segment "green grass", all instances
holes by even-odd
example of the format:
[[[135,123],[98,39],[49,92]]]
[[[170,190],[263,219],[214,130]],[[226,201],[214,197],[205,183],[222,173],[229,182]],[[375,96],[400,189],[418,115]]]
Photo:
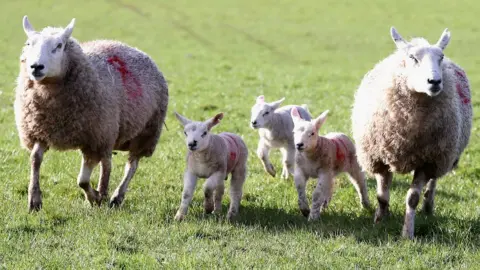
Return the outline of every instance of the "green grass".
[[[480,76],[478,11],[479,1],[366,1],[252,1],[192,1],[122,0],[100,1],[43,0],[39,1],[3,1],[0,16],[0,190],[0,269],[74,268],[78,269],[187,268],[334,268],[338,269],[353,268],[477,268],[480,261],[480,192],[478,187],[480,151],[479,126],[478,121]],[[388,32],[392,24],[406,37],[420,35],[435,43],[446,26],[452,31],[452,39],[445,53],[466,69],[471,83],[475,116],[470,144],[465,152],[455,175],[449,175],[439,180],[435,216],[417,215],[414,241],[405,241],[399,237],[405,209],[404,202],[411,175],[396,175],[391,192],[391,217],[383,224],[373,225],[373,213],[361,210],[353,188],[344,176],[338,178],[332,203],[319,222],[307,223],[298,210],[293,182],[269,177],[254,154],[258,136],[248,125],[250,109],[257,95],[265,94],[269,101],[285,96],[288,103],[307,103],[315,116],[329,108],[331,113],[321,132],[340,131],[350,135],[350,112],[354,92],[364,74],[395,48]],[[41,171],[41,185],[43,193],[43,210],[31,215],[27,210],[27,190],[29,175],[29,154],[20,148],[13,115],[14,87],[21,47],[25,39],[20,20],[26,13],[36,29],[51,25],[66,25],[72,17],[78,18],[73,36],[82,41],[99,38],[119,39],[144,50],[153,57],[169,81],[170,99],[167,126],[156,152],[152,158],[142,160],[122,208],[113,210],[105,206],[93,208],[86,204],[75,179],[80,167],[79,152],[47,152]],[[250,149],[248,177],[238,222],[226,224],[225,217],[229,199],[226,192],[222,216],[203,215],[200,181],[186,221],[178,224],[172,220],[181,198],[185,148],[181,128],[173,116],[174,109],[194,119],[205,119],[222,110],[226,116],[214,132],[231,131],[242,135]],[[127,155],[120,153],[115,156],[110,191],[119,183]],[[375,203],[375,180],[368,179],[369,197]],[[279,172],[280,156],[276,151],[271,159]],[[98,170],[92,182],[97,183]]]

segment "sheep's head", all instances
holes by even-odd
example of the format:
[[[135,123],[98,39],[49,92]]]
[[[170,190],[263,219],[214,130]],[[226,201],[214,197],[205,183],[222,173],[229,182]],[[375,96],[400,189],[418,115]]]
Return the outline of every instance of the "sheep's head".
[[[31,80],[40,81],[48,77],[56,77],[61,75],[63,71],[64,55],[65,45],[72,33],[75,21],[74,18],[65,29],[61,29],[48,27],[39,32],[35,31],[28,19],[25,15],[23,21],[23,28],[28,38],[23,49],[21,59],[26,65],[27,71]]]
[[[184,133],[186,137],[186,142],[187,146],[190,151],[200,151],[205,150],[208,146],[210,139],[210,132],[211,128],[218,124],[223,117],[223,113],[220,113],[214,116],[214,117],[203,122],[199,122],[190,120],[183,116],[175,112],[175,116],[184,127]]]
[[[257,97],[255,105],[251,109],[251,119],[250,123],[251,127],[255,129],[260,128],[267,126],[271,119],[274,112],[280,105],[284,100],[285,98],[280,99],[280,100],[269,103],[265,102],[263,95]]]
[[[446,28],[436,44],[432,45],[422,38],[418,38],[414,39],[410,42],[405,41],[393,26],[391,29],[391,36],[399,51],[404,57],[402,64],[405,68],[405,72],[407,80],[406,82],[408,88],[418,92],[425,93],[431,97],[438,95],[443,89],[442,67],[444,55],[443,51],[450,41],[450,32]]]
[[[298,110],[295,106],[291,111],[291,115],[294,123],[294,127],[293,131],[294,135],[294,142],[295,146],[298,151],[307,151],[315,149],[317,142],[318,132],[320,128],[323,124],[327,118],[328,110],[324,111],[319,117],[310,121],[304,120],[300,115]]]

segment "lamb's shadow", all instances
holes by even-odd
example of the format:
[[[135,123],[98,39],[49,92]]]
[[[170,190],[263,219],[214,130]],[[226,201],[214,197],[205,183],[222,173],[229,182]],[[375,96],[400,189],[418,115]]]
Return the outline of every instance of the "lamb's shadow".
[[[300,211],[290,212],[280,209],[251,205],[247,205],[241,208],[239,216],[234,223],[241,226],[251,226],[275,232],[290,231],[298,231],[312,234],[317,239],[336,237],[353,237],[359,242],[379,246],[388,241],[403,241],[401,234],[404,216],[394,213],[378,224],[374,224],[372,211],[363,210],[358,214],[347,212],[337,212],[327,209],[321,216],[320,221],[310,222],[301,215]],[[443,245],[454,246],[460,245],[466,241],[476,249],[480,247],[480,220],[470,219],[460,219],[453,217],[437,215],[428,216],[419,211],[416,218],[415,229],[415,237],[417,241],[430,242],[434,241]]]

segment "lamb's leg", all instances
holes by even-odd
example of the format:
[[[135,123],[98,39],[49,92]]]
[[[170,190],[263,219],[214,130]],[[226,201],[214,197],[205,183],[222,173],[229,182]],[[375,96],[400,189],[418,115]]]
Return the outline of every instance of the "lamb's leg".
[[[271,176],[275,177],[276,173],[274,168],[269,159],[269,156],[270,148],[263,139],[260,139],[257,150],[257,155],[260,159],[262,162],[265,171],[271,175]]]
[[[100,195],[100,201],[102,201],[107,198],[108,198],[108,188],[111,170],[111,154],[110,156],[102,158],[100,162],[101,167],[100,178],[97,189]]]
[[[46,146],[38,142],[35,143],[30,155],[31,165],[31,173],[29,186],[28,191],[28,207],[30,212],[40,210],[42,206],[41,192],[39,180],[40,176],[40,169],[43,158],[43,155],[46,150]]]
[[[327,206],[332,196],[333,186],[333,172],[321,172],[318,178],[318,182],[312,196],[312,205],[309,217],[309,221],[313,221],[318,219],[323,208]]]
[[[390,198],[389,193],[389,189],[392,181],[393,175],[387,168],[380,173],[375,173],[375,177],[377,182],[377,199],[379,204],[375,214],[374,221],[376,223],[378,223],[389,214],[389,200]]]
[[[436,185],[437,179],[433,178],[428,181],[424,195],[423,210],[424,213],[429,214],[433,214],[434,208],[434,199],[436,191]]]
[[[204,187],[204,196],[205,194],[204,203],[204,209],[207,214],[211,213],[215,210],[216,214],[217,213],[221,212],[222,200],[224,192],[224,180],[226,177],[226,173],[223,171],[213,173],[205,182]],[[214,190],[215,192],[215,202],[214,199]]]
[[[243,193],[243,187],[246,177],[246,165],[236,168],[232,173],[231,181],[230,186],[230,205],[227,217],[228,220],[232,220],[238,213]]]
[[[365,176],[361,168],[356,160],[354,160],[351,168],[349,172],[348,171],[350,181],[353,185],[359,197],[362,207],[367,208],[367,209],[371,207],[370,202],[368,197],[368,193],[366,181]]]
[[[193,174],[187,170],[184,175],[184,185],[182,195],[181,203],[179,208],[175,216],[175,220],[180,221],[182,221],[185,217],[188,211],[189,204],[191,203],[195,189],[197,181],[197,177]]]
[[[92,172],[95,167],[99,161],[97,158],[91,157],[83,153],[81,169],[77,179],[78,186],[83,189],[86,199],[93,207],[94,203],[100,205],[100,198],[99,194],[96,190],[91,187],[90,180]]]
[[[284,179],[288,179],[289,175],[294,173],[294,164],[295,152],[295,148],[293,147],[288,146],[287,148],[281,148],[280,150],[282,154],[282,160],[283,166],[282,173],[281,177]]]
[[[135,173],[138,166],[139,158],[135,156],[129,156],[128,160],[125,166],[125,169],[124,176],[121,182],[114,192],[110,200],[110,207],[116,207],[120,206],[124,199],[129,183],[133,177]]]
[[[413,240],[414,232],[414,228],[415,210],[419,202],[422,189],[428,179],[425,174],[424,170],[418,169],[415,171],[413,180],[409,190],[408,191],[406,199],[406,211],[404,224],[402,232],[402,236]]]
[[[297,190],[298,196],[298,202],[299,208],[302,213],[305,217],[308,217],[310,213],[310,209],[309,207],[305,189],[306,189],[306,184],[308,179],[307,179],[303,173],[299,168],[295,168],[294,178],[295,186]]]

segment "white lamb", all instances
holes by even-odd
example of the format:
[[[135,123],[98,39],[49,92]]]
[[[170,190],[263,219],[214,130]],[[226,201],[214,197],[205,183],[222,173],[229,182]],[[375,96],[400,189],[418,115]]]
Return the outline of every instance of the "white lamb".
[[[176,117],[184,127],[184,132],[188,149],[187,160],[187,167],[184,176],[184,188],[182,196],[181,204],[175,217],[176,220],[180,221],[184,219],[187,213],[190,202],[191,202],[198,178],[207,178],[204,187],[205,200],[204,201],[204,208],[206,213],[210,213],[213,211],[218,214],[221,210],[221,204],[224,191],[224,182],[227,178],[228,174],[231,174],[231,182],[230,195],[231,199],[230,208],[227,215],[227,219],[231,220],[238,214],[242,193],[243,185],[246,179],[248,151],[246,145],[242,139],[236,134],[224,132],[217,135],[210,133],[211,128],[218,124],[223,117],[223,113],[218,114],[212,118],[204,122],[200,122],[192,121],[175,112]]]
[[[256,103],[251,110],[251,127],[255,129],[259,129],[259,134],[260,138],[258,143],[257,154],[262,162],[265,171],[275,178],[276,172],[269,159],[269,153],[272,148],[280,148],[283,158],[282,157],[283,168],[281,177],[285,179],[288,178],[289,174],[293,174],[294,168],[295,149],[292,132],[294,125],[290,113],[293,107],[296,107],[303,119],[310,120],[311,116],[307,109],[306,105],[299,106],[293,105],[285,106],[278,108],[285,98],[269,103],[265,102],[264,95],[257,96]]]
[[[443,52],[450,40],[450,33],[446,28],[437,43],[432,45],[423,38],[415,38],[409,42],[403,39],[392,26],[390,35],[397,47],[396,51],[380,62],[366,74],[356,93],[352,116],[353,134],[356,142],[359,161],[364,169],[375,176],[377,183],[377,196],[379,204],[375,217],[376,223],[389,214],[389,190],[394,172],[404,174],[414,171],[413,181],[407,193],[405,218],[402,235],[413,239],[415,210],[419,202],[422,189],[426,186],[424,206],[425,213],[432,213],[437,179],[456,167],[463,151],[468,144],[472,122],[472,109],[469,83],[465,72],[457,65],[446,57]]]
[[[355,147],[351,140],[345,134],[339,133],[329,133],[322,137],[317,133],[327,118],[328,110],[324,112],[317,118],[311,121],[303,119],[296,108],[293,108],[291,113],[295,126],[293,131],[296,150],[294,181],[298,192],[298,199],[299,207],[303,215],[310,220],[315,220],[319,218],[321,210],[327,207],[332,196],[335,176],[342,172],[348,172],[350,180],[357,192],[362,206],[366,208],[370,208],[365,178],[361,168],[357,160]],[[310,177],[318,179],[317,185],[312,196],[312,207],[310,211],[306,196],[305,189],[306,183]]]

